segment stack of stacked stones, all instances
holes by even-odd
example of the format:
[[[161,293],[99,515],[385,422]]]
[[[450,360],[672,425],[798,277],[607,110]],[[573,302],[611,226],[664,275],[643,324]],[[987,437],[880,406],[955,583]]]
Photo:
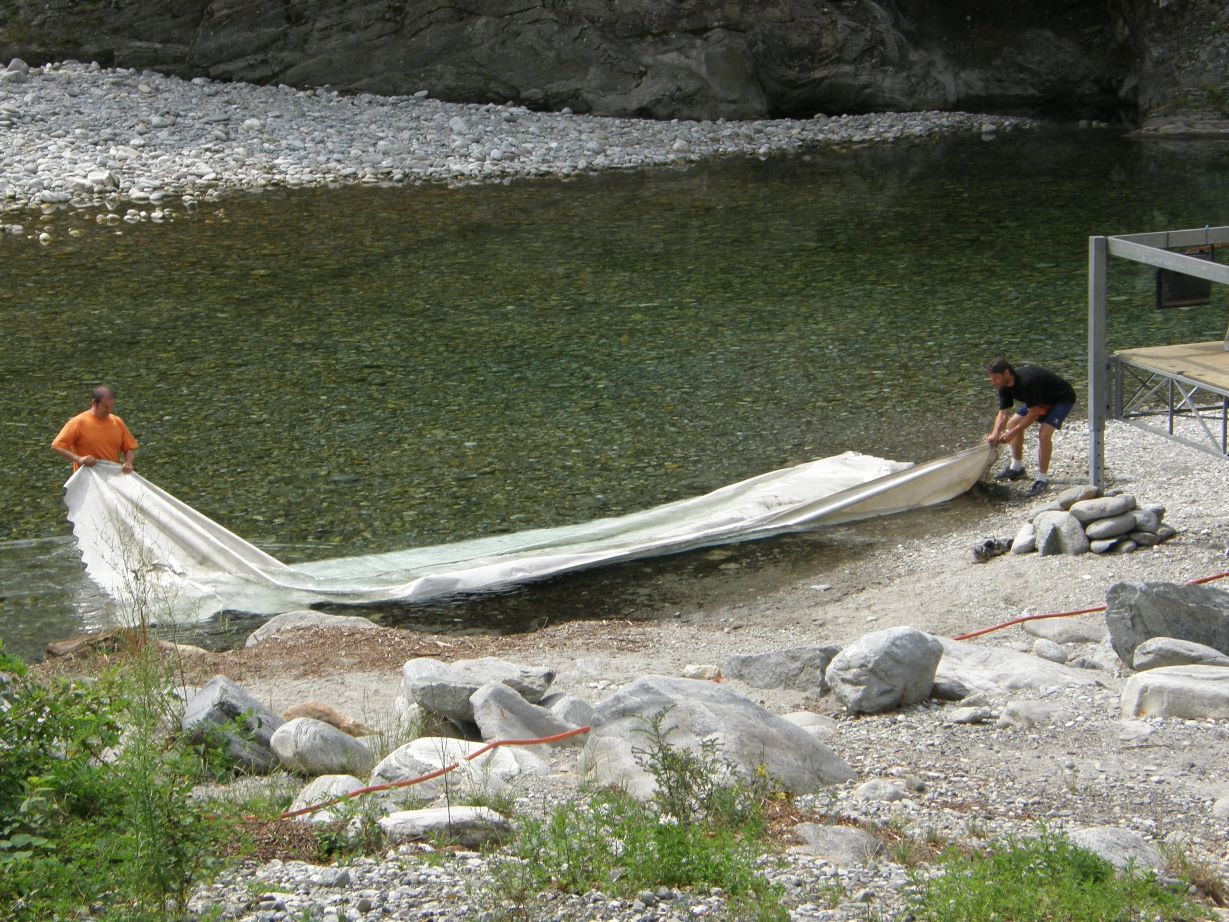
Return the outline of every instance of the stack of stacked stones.
[[[1104,495],[1095,486],[1081,486],[1066,490],[1054,501],[1035,514],[1032,520],[1020,529],[1010,545],[1013,555],[1037,551],[1040,555],[1095,553],[1099,554],[1128,553],[1138,548],[1155,546],[1176,534],[1175,530],[1161,523],[1166,509],[1158,504],[1140,505],[1133,495],[1120,493]]]

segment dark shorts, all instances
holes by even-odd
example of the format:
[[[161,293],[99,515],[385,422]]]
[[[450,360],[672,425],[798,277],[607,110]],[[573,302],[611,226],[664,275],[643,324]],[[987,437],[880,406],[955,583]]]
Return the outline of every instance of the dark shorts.
[[[1061,429],[1063,423],[1074,406],[1074,402],[1062,402],[1053,404],[1040,406],[1043,412],[1039,419],[1040,423],[1049,425],[1055,429]],[[1021,406],[1016,411],[1016,415],[1026,415],[1029,411],[1029,407]]]

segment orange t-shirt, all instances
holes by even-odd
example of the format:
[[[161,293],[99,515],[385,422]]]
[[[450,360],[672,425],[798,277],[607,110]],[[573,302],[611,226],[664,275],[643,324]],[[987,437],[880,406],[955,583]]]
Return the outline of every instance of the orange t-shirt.
[[[121,462],[126,451],[138,449],[138,443],[120,418],[113,414],[100,420],[91,409],[74,416],[66,423],[52,443],[54,447],[65,448],[78,455],[91,455],[104,460]]]

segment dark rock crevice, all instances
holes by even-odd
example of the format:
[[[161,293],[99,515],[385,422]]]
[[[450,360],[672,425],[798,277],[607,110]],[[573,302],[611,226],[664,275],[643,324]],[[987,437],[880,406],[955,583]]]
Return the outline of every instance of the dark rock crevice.
[[[190,76],[401,95],[423,90],[451,102],[516,102],[533,107],[658,118],[730,118],[952,109],[1137,123],[1161,117],[1223,118],[1229,102],[1229,12],[1213,0],[1174,0],[1163,6],[1144,0],[833,0],[827,3],[807,0],[684,0],[667,6],[650,0],[495,0],[481,5],[412,0],[0,0],[0,63],[17,56],[33,64],[69,58]]]

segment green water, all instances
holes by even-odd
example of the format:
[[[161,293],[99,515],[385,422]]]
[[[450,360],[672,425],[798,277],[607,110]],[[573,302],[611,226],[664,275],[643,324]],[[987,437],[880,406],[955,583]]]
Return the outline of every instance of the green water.
[[[699,492],[792,462],[853,449],[904,459],[930,458],[972,443],[988,428],[994,398],[980,371],[995,354],[1054,367],[1084,388],[1087,236],[1224,223],[1229,189],[1229,148],[1210,143],[1155,145],[1086,134],[1021,136],[710,163],[687,168],[474,188],[364,188],[235,195],[168,224],[101,226],[88,214],[60,213],[48,222],[52,244],[0,237],[0,366],[6,399],[0,467],[0,638],[26,653],[75,624],[97,624],[100,602],[83,581],[69,544],[59,488],[68,470],[46,447],[64,419],[88,405],[88,388],[99,379],[115,385],[121,414],[142,443],[137,466],[147,477],[249,540],[288,560],[366,553],[617,514]],[[1227,306],[1157,312],[1147,271],[1115,265],[1111,278],[1111,348],[1222,337]]]

